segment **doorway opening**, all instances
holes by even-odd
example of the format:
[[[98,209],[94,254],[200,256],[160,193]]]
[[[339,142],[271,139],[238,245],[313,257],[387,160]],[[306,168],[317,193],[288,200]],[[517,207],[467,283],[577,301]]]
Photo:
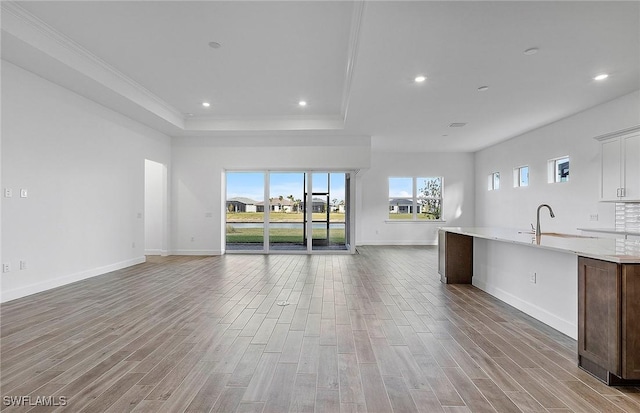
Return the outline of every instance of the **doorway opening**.
[[[168,219],[167,196],[167,169],[166,165],[146,159],[145,161],[144,190],[144,227],[145,239],[144,243],[145,255],[160,255],[164,256],[168,255],[168,241],[167,237]]]

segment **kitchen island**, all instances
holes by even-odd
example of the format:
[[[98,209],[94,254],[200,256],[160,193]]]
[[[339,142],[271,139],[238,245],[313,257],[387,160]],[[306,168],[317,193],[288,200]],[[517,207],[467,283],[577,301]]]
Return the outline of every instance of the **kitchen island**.
[[[511,229],[450,227],[440,229],[439,239],[453,238],[457,242],[440,245],[439,257],[457,257],[439,265],[443,283],[470,283],[573,338],[578,340],[579,365],[609,384],[640,379],[640,242],[633,240],[588,237],[575,234],[558,234],[550,233],[537,236],[529,232]],[[467,245],[472,242],[471,256],[464,259],[454,251],[441,251],[457,244]],[[455,268],[459,261],[466,268]],[[456,275],[452,280],[448,275],[449,271]],[[468,259],[472,262],[471,266],[465,263]]]

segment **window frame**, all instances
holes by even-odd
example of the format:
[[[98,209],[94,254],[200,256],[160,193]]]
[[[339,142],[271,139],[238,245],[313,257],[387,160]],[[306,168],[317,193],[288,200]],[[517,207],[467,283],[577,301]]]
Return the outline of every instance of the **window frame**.
[[[418,222],[423,222],[427,223],[432,222],[447,222],[443,219],[444,191],[444,176],[396,176],[387,176],[387,206],[388,204],[386,222],[397,223],[404,223],[409,222],[413,223]],[[439,200],[440,212],[438,219],[420,219],[418,216],[418,206],[423,205],[418,202],[422,199],[431,200]],[[391,218],[392,211],[392,207],[389,203],[391,199],[405,199],[411,201],[411,218],[403,219]],[[426,180],[429,179],[439,179],[440,183],[440,197],[421,197],[418,193],[418,184],[419,180]],[[391,179],[412,179],[412,197],[391,196],[390,192],[391,188]]]
[[[499,190],[500,188],[500,172],[496,171],[491,173],[488,176],[488,188],[487,186],[488,191],[492,191]],[[496,177],[497,179],[497,186],[496,183]]]
[[[513,172],[514,184],[514,188],[528,187],[529,185],[529,166],[527,165],[523,165],[514,168]],[[527,178],[526,185],[522,185],[522,171],[525,167],[527,171]]]
[[[570,156],[568,155],[554,158],[548,160],[548,183],[566,183],[570,182]],[[560,165],[560,161],[564,161],[565,159],[568,165],[566,179],[562,181],[558,168]]]

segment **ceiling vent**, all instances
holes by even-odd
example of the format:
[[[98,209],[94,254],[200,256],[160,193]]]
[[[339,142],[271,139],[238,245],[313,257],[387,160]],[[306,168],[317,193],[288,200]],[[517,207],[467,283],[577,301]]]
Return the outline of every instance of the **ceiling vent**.
[[[454,128],[464,127],[467,124],[465,123],[451,123],[449,126],[449,127]]]

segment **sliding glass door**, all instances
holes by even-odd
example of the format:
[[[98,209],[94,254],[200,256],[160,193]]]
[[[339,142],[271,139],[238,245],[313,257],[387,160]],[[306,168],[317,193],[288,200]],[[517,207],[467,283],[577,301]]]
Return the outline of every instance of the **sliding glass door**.
[[[270,193],[269,200],[269,249],[285,251],[307,251],[304,235],[304,215],[303,205],[306,177],[306,172],[270,172],[269,177],[269,189]]]
[[[265,236],[264,202],[265,184],[265,172],[233,172],[227,174],[226,221],[225,229],[226,233],[226,250],[252,251],[263,251]]]
[[[287,252],[310,253],[316,251],[349,251],[350,172],[275,171],[253,172],[235,172],[227,171],[226,223],[226,250],[232,252]]]

